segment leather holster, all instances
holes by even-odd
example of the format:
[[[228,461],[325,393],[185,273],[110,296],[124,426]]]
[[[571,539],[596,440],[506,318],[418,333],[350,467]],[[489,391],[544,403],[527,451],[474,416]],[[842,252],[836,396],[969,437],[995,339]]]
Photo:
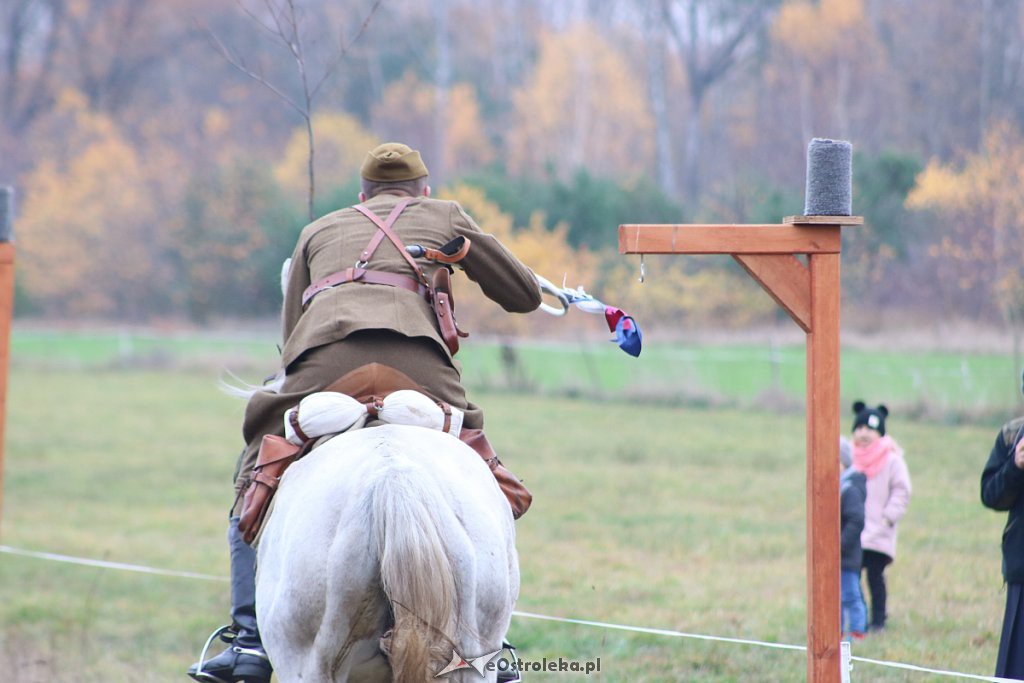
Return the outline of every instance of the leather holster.
[[[262,440],[253,473],[253,477],[244,496],[239,526],[245,542],[251,544],[257,536],[284,471],[302,453],[303,447],[294,445],[281,436],[273,435],[265,435]]]
[[[459,439],[475,450],[487,464],[511,507],[514,519],[519,519],[531,506],[533,496],[520,480],[513,473],[503,466],[486,437],[483,430],[462,428]]]
[[[452,293],[450,274],[447,268],[442,267],[437,270],[432,279],[432,304],[439,327],[441,336],[452,356],[456,355],[460,346],[459,337],[469,337],[468,333],[459,330],[454,313],[455,305]]]

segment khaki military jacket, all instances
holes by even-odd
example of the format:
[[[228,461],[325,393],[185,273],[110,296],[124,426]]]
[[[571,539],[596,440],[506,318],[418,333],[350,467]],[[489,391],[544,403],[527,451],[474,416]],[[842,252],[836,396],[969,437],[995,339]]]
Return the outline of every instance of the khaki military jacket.
[[[303,311],[302,294],[311,283],[355,265],[378,228],[362,214],[350,207],[329,214],[304,227],[292,257],[283,306],[283,335],[282,364],[285,369],[306,350],[340,340],[354,332],[371,329],[390,330],[409,337],[426,337],[434,340],[451,360],[451,355],[441,337],[432,307],[420,294],[402,288],[376,284],[348,283],[319,292]],[[471,248],[461,264],[467,276],[481,287],[484,294],[510,312],[532,312],[541,302],[539,286],[531,270],[521,262],[493,236],[483,232],[457,202],[418,197],[411,202],[392,228],[406,245],[416,244],[435,249],[461,235],[471,240]],[[388,239],[383,240],[366,267],[416,278],[410,266]],[[383,220],[403,196],[382,193],[363,203]],[[441,264],[417,259],[428,280]]]

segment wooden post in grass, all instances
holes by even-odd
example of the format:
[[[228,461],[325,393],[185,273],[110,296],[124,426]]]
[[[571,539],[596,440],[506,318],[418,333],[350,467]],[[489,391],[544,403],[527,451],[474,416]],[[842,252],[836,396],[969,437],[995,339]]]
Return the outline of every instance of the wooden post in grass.
[[[13,235],[14,189],[8,186],[0,186],[0,521],[2,521],[3,497],[4,446],[6,412],[6,402],[8,375],[10,329],[13,312],[14,292],[14,270],[15,250],[12,239]]]
[[[841,618],[840,586],[839,423],[840,414],[839,397],[840,254],[842,225],[862,225],[862,216],[790,216],[780,224],[752,225],[620,225],[619,230],[619,251],[624,254],[730,254],[745,269],[806,333],[807,388],[806,447],[807,532],[806,537],[807,594],[807,680],[816,683],[840,683],[840,658]],[[806,255],[806,264],[796,257]]]

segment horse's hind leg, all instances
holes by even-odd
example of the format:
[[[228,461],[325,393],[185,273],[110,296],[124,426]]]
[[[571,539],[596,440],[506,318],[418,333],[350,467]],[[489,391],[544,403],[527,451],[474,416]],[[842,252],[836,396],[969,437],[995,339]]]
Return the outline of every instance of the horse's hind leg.
[[[325,569],[324,599],[325,611],[311,655],[317,660],[318,675],[313,680],[340,683],[344,681],[374,682],[391,680],[391,672],[386,660],[380,651],[380,638],[387,624],[389,614],[379,582],[376,553],[354,551],[368,545],[365,528],[342,529],[331,542]]]
[[[258,603],[261,607],[260,622],[265,641],[274,645],[271,655],[279,680],[283,683],[314,681],[318,683],[337,683],[348,681],[390,680],[390,673],[379,651],[379,638],[388,615],[380,593],[375,561],[367,552],[352,552],[367,545],[365,529],[332,529],[323,518],[304,520],[302,532],[271,539],[279,552],[265,553],[261,558]],[[379,662],[384,662],[385,677],[379,678]]]
[[[387,616],[377,585],[348,571],[327,570],[324,574],[330,577],[325,583],[317,582],[303,586],[291,584],[285,590],[286,599],[276,602],[273,609],[269,610],[263,628],[265,635],[278,645],[273,655],[278,680],[284,683],[307,681],[319,683],[343,683],[347,681],[391,681],[390,670],[379,650],[379,640]]]
[[[512,588],[507,570],[494,560],[501,554],[490,552],[493,548],[471,549],[471,542],[466,536],[467,544],[462,550],[469,554],[460,557],[475,557],[475,562],[457,567],[460,587],[457,642],[457,650],[460,656],[468,660],[487,656],[500,650],[510,621],[512,602],[509,595]],[[461,670],[448,677],[452,682],[480,683],[481,678],[474,670]],[[483,669],[484,679],[490,683],[496,680],[499,656],[495,655],[488,661],[494,666]]]

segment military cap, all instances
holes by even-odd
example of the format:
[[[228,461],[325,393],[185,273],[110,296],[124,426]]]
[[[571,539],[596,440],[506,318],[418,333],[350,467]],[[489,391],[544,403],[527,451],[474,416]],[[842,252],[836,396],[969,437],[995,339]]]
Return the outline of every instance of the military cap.
[[[364,160],[360,172],[362,177],[368,180],[378,182],[392,182],[414,180],[428,175],[428,171],[420,156],[419,152],[403,144],[391,142],[382,144],[370,151]]]

